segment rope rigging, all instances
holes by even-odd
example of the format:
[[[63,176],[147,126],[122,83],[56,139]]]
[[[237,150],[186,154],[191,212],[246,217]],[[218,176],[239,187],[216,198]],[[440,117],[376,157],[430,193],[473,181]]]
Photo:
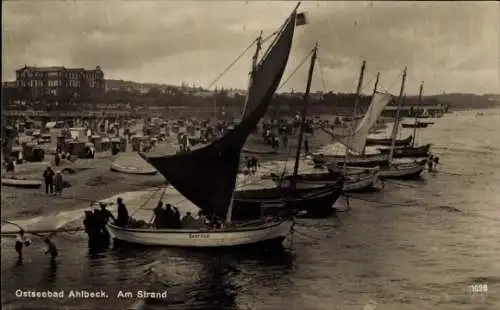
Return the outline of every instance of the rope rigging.
[[[244,49],[244,51],[237,56],[235,60],[234,60],[212,81],[207,88],[209,89],[217,83],[234,65],[258,42],[259,38],[254,39],[248,47]],[[278,33],[278,31],[276,31],[271,34],[262,40],[261,44],[263,44]]]
[[[304,64],[311,56],[313,52],[314,51],[311,51],[303,58],[299,64],[285,80],[278,88],[276,91],[277,92],[281,90],[289,81],[295,74]]]

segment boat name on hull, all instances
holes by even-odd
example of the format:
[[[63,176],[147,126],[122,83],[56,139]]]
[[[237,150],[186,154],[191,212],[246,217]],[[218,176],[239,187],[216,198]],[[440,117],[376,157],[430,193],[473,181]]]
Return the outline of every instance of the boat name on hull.
[[[210,234],[200,233],[190,233],[189,236],[190,239],[206,239],[210,238]]]

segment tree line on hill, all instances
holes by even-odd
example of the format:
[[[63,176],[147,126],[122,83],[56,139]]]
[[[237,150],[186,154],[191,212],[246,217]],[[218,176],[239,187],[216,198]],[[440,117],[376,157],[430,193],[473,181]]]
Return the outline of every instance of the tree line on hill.
[[[132,87],[110,90],[98,98],[93,99],[73,97],[69,99],[65,98],[57,103],[57,98],[53,97],[35,101],[27,100],[28,96],[15,88],[2,89],[2,106],[7,109],[13,106],[13,102],[25,100],[24,108],[42,109],[76,109],[91,106],[97,109],[101,106],[121,104],[128,104],[133,108],[162,107],[174,107],[183,106],[187,108],[211,107],[230,110],[236,108],[240,109],[245,103],[245,95],[231,92],[221,89],[211,92],[200,88],[181,86],[183,87],[149,84],[146,92]],[[495,95],[455,94],[444,94],[432,96],[423,96],[422,105],[437,105],[441,104],[448,105],[453,109],[476,108],[487,108],[499,103],[489,99]],[[310,96],[309,103],[310,111],[332,112],[343,111],[347,112],[352,111],[356,95],[349,93],[337,93],[330,92],[319,95]],[[294,114],[302,105],[302,94],[275,94],[271,110],[290,111]],[[370,102],[370,95],[361,95],[359,102],[359,113],[366,110]],[[404,105],[418,105],[418,96],[409,96],[405,98]]]

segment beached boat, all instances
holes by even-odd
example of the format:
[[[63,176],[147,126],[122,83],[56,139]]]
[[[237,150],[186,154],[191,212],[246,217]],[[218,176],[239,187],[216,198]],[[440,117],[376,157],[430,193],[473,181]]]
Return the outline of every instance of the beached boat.
[[[420,157],[427,157],[431,154],[430,153],[431,144],[428,144],[416,147],[412,146],[404,147],[398,147],[394,149],[393,159],[394,158],[405,158],[411,157],[415,158]],[[389,154],[391,150],[390,148],[379,148],[378,151],[383,154]]]
[[[391,165],[380,170],[379,175],[381,179],[393,178],[402,179],[409,179],[418,178],[426,168],[427,159],[422,160],[409,163],[399,163]]]
[[[248,154],[265,155],[277,154],[277,150],[270,147],[264,148],[263,146],[262,148],[256,147],[244,147],[241,151]]]
[[[232,130],[228,130],[225,135],[209,144],[191,151],[173,155],[155,156],[139,153],[143,158],[160,172],[177,191],[208,215],[226,219],[223,228],[187,230],[179,229],[158,230],[153,228],[141,229],[126,227],[118,227],[112,224],[108,224],[110,232],[116,239],[127,242],[151,245],[193,247],[228,247],[281,242],[288,234],[294,222],[291,218],[277,219],[268,224],[247,221],[243,227],[232,221],[235,185],[240,161],[240,153],[251,131],[263,117],[280,82],[288,61],[295,29],[298,4],[285,22],[264,55],[257,64],[257,59],[261,41],[260,37],[256,40],[257,48],[250,76],[250,83],[244,116],[241,122]]]
[[[2,178],[1,181],[2,186],[6,186],[24,188],[39,188],[43,185],[41,180],[31,179],[10,178]]]
[[[354,192],[367,191],[372,190],[377,188],[379,183],[379,175],[380,167],[362,167],[348,166],[344,167],[341,165],[333,166],[327,168],[330,173],[341,173],[345,179],[343,188],[345,192]]]
[[[110,170],[116,172],[129,174],[144,175],[153,175],[157,174],[158,171],[152,167],[151,168],[145,167],[124,166],[114,162],[110,165]]]
[[[426,128],[430,125],[432,125],[435,123],[433,122],[425,122],[419,121],[418,119],[412,122],[405,122],[400,125],[404,128]]]
[[[419,161],[415,161],[411,163],[397,162],[397,163],[393,161],[397,150],[395,146],[395,142],[399,128],[401,106],[404,99],[404,90],[407,74],[407,68],[405,67],[402,78],[401,88],[397,104],[396,116],[394,125],[391,134],[392,144],[389,150],[389,166],[383,168],[380,174],[381,178],[412,178],[419,177],[424,170],[426,165],[427,159],[424,159]],[[428,150],[425,145],[422,150]],[[422,86],[420,87],[421,91],[422,91]]]
[[[389,158],[388,154],[377,154],[355,155],[351,155],[346,159],[346,155],[324,155],[321,154],[317,155],[313,155],[313,161],[315,165],[319,166],[334,167],[340,164],[343,165],[345,161],[347,166],[362,167],[366,167],[387,166],[389,163]]]
[[[392,142],[393,141],[389,138],[367,138],[366,142],[366,146],[378,145],[385,146],[390,146]],[[408,136],[407,138],[403,139],[397,139],[395,143],[396,146],[406,146],[410,145],[413,139],[413,136]]]

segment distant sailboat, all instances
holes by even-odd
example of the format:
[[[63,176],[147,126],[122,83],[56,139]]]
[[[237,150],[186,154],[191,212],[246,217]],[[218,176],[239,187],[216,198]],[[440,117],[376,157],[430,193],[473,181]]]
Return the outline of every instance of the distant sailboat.
[[[355,131],[351,129],[352,135],[345,137],[333,137],[346,146],[346,153],[343,158],[339,163],[344,163],[344,167],[335,165],[328,166],[330,172],[323,172],[303,174],[299,175],[300,182],[308,184],[315,184],[319,182],[334,182],[338,178],[338,174],[344,175],[344,191],[356,191],[369,189],[374,187],[378,181],[378,168],[366,169],[352,169],[346,164],[351,156],[350,151],[362,153],[364,149],[366,138],[371,128],[377,121],[385,106],[392,100],[392,96],[374,91],[369,109],[360,122]],[[358,83],[356,102],[359,100],[366,62],[363,62]],[[357,103],[356,103],[353,113],[355,116]],[[341,154],[336,156],[340,158]],[[320,159],[323,156],[319,155]]]
[[[413,126],[413,132],[411,144],[406,145],[402,146],[398,146],[396,141],[396,146],[393,157],[395,158],[414,157],[414,158],[421,157],[429,157],[430,153],[431,144],[427,144],[420,146],[415,146],[415,142],[418,128],[426,128],[419,126]],[[421,105],[423,88],[423,81],[420,86],[418,101],[419,105]],[[378,150],[383,154],[390,154],[390,148],[379,148]],[[416,112],[415,115],[414,124],[426,124],[423,122],[419,123],[419,121]],[[402,125],[403,129],[405,127],[403,123]]]
[[[417,160],[413,162],[409,163],[397,163],[393,162],[394,155],[396,150],[395,144],[398,131],[399,127],[401,106],[403,99],[404,90],[407,74],[407,68],[405,67],[402,78],[401,89],[399,95],[395,121],[393,126],[391,138],[392,139],[392,143],[389,155],[389,166],[383,168],[380,172],[380,178],[414,178],[419,177],[426,167],[427,159]]]

